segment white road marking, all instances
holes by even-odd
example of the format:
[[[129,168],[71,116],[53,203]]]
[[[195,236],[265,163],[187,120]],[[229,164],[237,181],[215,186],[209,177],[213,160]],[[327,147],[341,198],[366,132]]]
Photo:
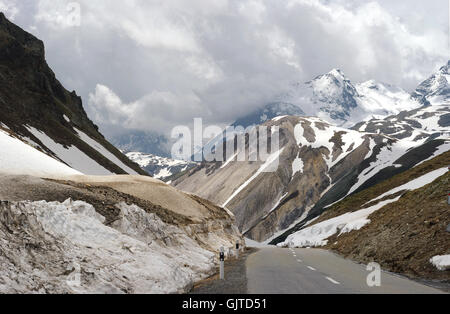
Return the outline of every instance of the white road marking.
[[[328,277],[325,277],[326,279],[333,283],[337,285],[340,285],[340,283],[332,278]]]
[[[309,269],[313,271],[316,271],[316,269],[310,266],[308,266]]]
[[[299,259],[297,259],[297,262],[302,263],[303,261]]]

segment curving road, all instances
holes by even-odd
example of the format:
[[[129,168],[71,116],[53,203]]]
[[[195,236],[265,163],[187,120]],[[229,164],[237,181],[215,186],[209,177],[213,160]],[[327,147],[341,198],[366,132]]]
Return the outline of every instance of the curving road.
[[[256,253],[249,256],[246,262],[248,294],[331,294],[364,293],[403,294],[427,294],[444,293],[443,291],[435,289],[387,272],[381,272],[381,287],[368,287],[367,278],[370,273],[364,266],[342,258],[326,250],[312,249],[283,249],[274,247],[262,248]]]

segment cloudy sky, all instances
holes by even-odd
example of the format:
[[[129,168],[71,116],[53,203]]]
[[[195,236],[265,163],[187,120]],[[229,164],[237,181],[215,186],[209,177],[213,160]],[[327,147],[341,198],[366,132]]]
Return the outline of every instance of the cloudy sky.
[[[203,117],[209,123],[228,123],[271,100],[292,82],[309,80],[334,68],[341,68],[351,80],[356,82],[373,79],[398,85],[410,90],[449,59],[449,0],[382,0],[374,1],[350,0],[80,0],[81,18],[78,25],[72,0],[0,0],[0,10],[16,23],[43,40],[46,46],[47,60],[65,87],[81,95],[88,113],[108,136],[129,129],[168,131],[174,126],[191,122],[194,117]]]

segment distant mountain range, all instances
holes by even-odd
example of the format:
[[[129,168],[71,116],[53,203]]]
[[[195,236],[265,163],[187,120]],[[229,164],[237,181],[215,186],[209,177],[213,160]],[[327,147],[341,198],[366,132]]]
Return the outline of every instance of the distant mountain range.
[[[165,180],[181,172],[183,172],[196,166],[198,163],[181,160],[175,160],[151,154],[146,154],[138,152],[130,152],[126,154],[128,158],[138,164],[153,177],[160,180]]]
[[[169,158],[171,154],[171,150],[170,141],[165,135],[159,134],[156,132],[150,132],[135,130],[130,130],[130,131],[120,135],[114,136],[110,138],[111,143],[121,150],[125,152],[140,152],[144,154],[151,154],[162,157]]]
[[[411,94],[398,87],[372,80],[363,83],[353,84],[340,69],[335,69],[308,82],[292,84],[288,92],[282,95],[266,106],[236,120],[232,125],[246,127],[265,123],[277,117],[290,116],[316,116],[326,122],[339,126],[364,132],[381,133],[400,139],[408,138],[412,141],[427,138],[439,137],[444,127],[448,126],[449,115],[438,107],[448,105],[448,92],[449,65],[447,64],[418,86],[416,90]],[[168,140],[163,136],[138,132],[112,140],[120,147],[128,151],[134,151],[157,156],[168,157]],[[169,170],[159,162],[155,162],[152,173],[158,172],[176,174],[178,170],[185,170],[184,167],[173,168]],[[432,115],[440,120],[433,121],[427,119]],[[216,137],[213,142],[219,142],[224,140]],[[434,108],[423,107],[434,103]]]
[[[292,83],[287,92],[281,95],[265,106],[237,119],[231,126],[240,126],[247,127],[253,125],[258,125],[280,116],[316,116],[330,123],[345,127],[351,127],[363,121],[368,121],[374,119],[380,119],[406,111],[418,108],[424,104],[422,98],[427,87],[436,89],[436,81],[442,80],[442,75],[423,83],[412,95],[401,88],[372,80],[366,82],[355,84],[350,81],[340,69],[334,69],[329,72],[305,83]],[[111,142],[122,150],[129,152],[139,152],[164,157],[170,157],[170,140],[163,135],[155,132],[129,131],[129,133],[111,138]]]
[[[357,123],[375,118],[383,118],[391,115],[398,114],[402,111],[415,109],[421,106],[421,102],[417,100],[417,96],[413,96],[401,88],[371,80],[363,83],[353,84],[340,69],[334,69],[328,73],[317,77],[309,82],[292,84],[288,92],[281,96],[275,101],[264,108],[236,121],[233,125],[239,125],[248,126],[254,124],[260,124],[282,115],[309,116],[316,116],[326,121],[340,126],[351,127]]]
[[[448,61],[447,65],[442,66],[439,71],[435,73],[422,83],[418,87],[413,94],[413,98],[419,101],[424,105],[435,104],[448,103],[450,100],[450,89],[449,85],[450,79],[450,61]]]
[[[280,151],[275,153],[279,154],[280,164],[275,173],[264,173],[260,171],[264,163],[227,161],[222,163],[202,163],[174,181],[173,185],[185,191],[199,195],[229,208],[236,216],[239,226],[246,236],[257,241],[263,241],[281,236],[281,241],[307,222],[321,215],[328,206],[350,195],[362,191],[450,150],[450,114],[448,64],[424,82],[412,96],[387,85],[368,82],[353,88],[340,71],[333,71],[300,88],[313,91],[320,85],[320,92],[313,92],[309,95],[321,109],[318,115],[327,118],[282,116],[266,121],[263,126],[280,126]],[[339,121],[351,125],[354,111],[367,117],[374,113],[393,113],[383,118],[379,117],[358,123],[350,129],[337,126],[328,121]],[[370,102],[380,104],[369,111]],[[386,96],[392,103],[384,102]],[[398,104],[398,108],[393,107],[393,103]],[[350,103],[344,104],[345,98]],[[364,97],[360,91],[365,91]]]

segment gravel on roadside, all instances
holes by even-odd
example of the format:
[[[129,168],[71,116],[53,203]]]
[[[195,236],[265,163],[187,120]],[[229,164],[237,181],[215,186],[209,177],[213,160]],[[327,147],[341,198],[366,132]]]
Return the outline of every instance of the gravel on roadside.
[[[217,274],[202,281],[196,284],[190,292],[190,294],[247,294],[246,260],[248,256],[258,251],[256,248],[246,248],[244,252],[241,252],[239,259],[230,258],[225,261],[225,280],[220,280],[218,275],[219,269],[217,270]]]

